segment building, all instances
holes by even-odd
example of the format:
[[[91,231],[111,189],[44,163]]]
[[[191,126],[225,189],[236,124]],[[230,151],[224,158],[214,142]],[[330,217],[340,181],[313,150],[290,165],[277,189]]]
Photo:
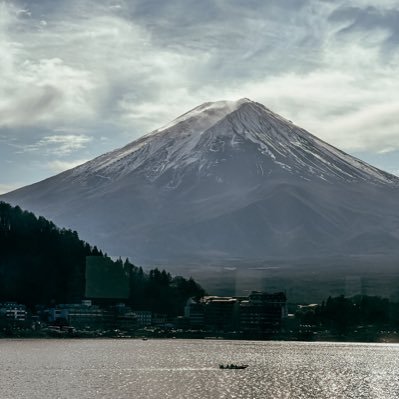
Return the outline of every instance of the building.
[[[159,314],[155,313],[153,314],[152,315],[152,325],[155,326],[166,326],[168,323],[168,316],[165,314]]]
[[[239,325],[239,307],[240,299],[235,297],[207,296],[199,300],[191,299],[188,300],[185,307],[185,316],[188,321],[191,328],[201,329],[203,328],[210,331],[235,331]]]
[[[68,325],[79,330],[83,329],[100,330],[116,330],[131,331],[144,326],[151,326],[153,319],[151,311],[136,311],[122,303],[110,306],[104,308],[93,304],[91,300],[84,300],[80,303],[74,304],[60,304],[53,307],[41,311],[42,319],[50,324],[63,325]],[[163,316],[162,321],[163,323],[166,316]]]
[[[279,333],[281,330],[282,320],[287,317],[287,309],[286,296],[283,292],[273,293],[254,291],[247,297],[232,297],[210,296],[205,297],[198,301],[193,299],[188,300],[185,309],[185,317],[189,322],[190,328],[204,328],[210,331],[227,332],[242,331],[244,335],[260,336]]]
[[[64,321],[69,325],[79,329],[100,329],[105,330],[114,328],[116,316],[114,311],[111,311],[107,309],[102,309],[96,305],[92,305],[91,300],[85,300],[78,304],[61,304],[47,310],[48,316],[48,321],[51,323]]]
[[[0,305],[0,317],[2,317],[8,320],[23,322],[27,320],[27,317],[28,313],[25,305],[21,305],[16,303],[17,302],[6,302],[1,304]]]
[[[189,326],[193,328],[203,328],[205,323],[205,318],[204,303],[191,298],[187,300],[186,305],[184,309],[184,316],[188,322]]]
[[[271,293],[254,291],[247,297],[249,298],[240,302],[240,327],[243,332],[247,334],[264,335],[280,333],[283,318],[287,317],[288,314],[287,309],[286,296],[283,292]]]
[[[115,312],[116,317],[115,318],[115,328],[126,331],[131,331],[137,328],[138,322],[137,315],[133,312],[131,308],[122,303],[120,303],[113,308]]]
[[[233,331],[238,328],[239,320],[239,304],[240,302],[238,298],[230,297],[208,296],[202,299],[204,306],[204,322],[206,329],[217,331]]]
[[[137,323],[139,327],[150,326],[152,325],[152,313],[151,311],[143,310],[133,310],[132,312],[136,315]]]

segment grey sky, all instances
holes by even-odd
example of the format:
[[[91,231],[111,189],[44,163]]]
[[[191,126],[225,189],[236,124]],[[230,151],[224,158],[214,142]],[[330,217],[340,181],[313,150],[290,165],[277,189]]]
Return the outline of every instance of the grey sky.
[[[114,1],[60,0],[0,1],[0,192],[37,181],[127,143],[205,101],[246,97],[260,102],[334,145],[389,171],[399,171],[399,4],[397,0],[362,1],[294,0],[160,0]]]

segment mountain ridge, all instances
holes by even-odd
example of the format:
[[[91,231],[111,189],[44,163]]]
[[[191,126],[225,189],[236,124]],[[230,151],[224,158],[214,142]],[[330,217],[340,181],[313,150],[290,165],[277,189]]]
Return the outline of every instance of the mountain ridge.
[[[397,208],[399,179],[337,149],[260,104],[247,99],[235,101],[221,101],[201,104],[159,129],[153,131],[119,149],[109,152],[73,169],[0,197],[51,218],[59,224],[79,230],[82,236],[113,254],[125,255],[144,264],[159,261],[171,263],[178,259],[219,259],[306,256],[330,256],[342,250],[344,254],[377,253],[384,251],[384,238],[372,245],[367,238],[378,234],[386,239],[388,252],[392,254],[392,242],[399,242],[399,212]]]

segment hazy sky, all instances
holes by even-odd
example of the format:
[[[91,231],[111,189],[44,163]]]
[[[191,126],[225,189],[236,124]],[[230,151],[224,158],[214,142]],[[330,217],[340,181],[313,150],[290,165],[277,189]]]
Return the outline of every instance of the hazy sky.
[[[76,0],[42,0],[0,1],[0,193],[40,180],[125,144],[158,127],[202,102],[245,97],[260,102],[330,143],[392,173],[399,170],[399,0],[176,0],[96,1]]]

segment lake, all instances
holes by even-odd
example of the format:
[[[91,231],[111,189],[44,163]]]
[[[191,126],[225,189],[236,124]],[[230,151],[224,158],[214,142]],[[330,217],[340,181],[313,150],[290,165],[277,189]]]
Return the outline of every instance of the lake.
[[[231,341],[217,340],[150,340],[146,341],[130,339],[102,340],[10,340],[2,339],[0,343],[0,395],[1,399],[16,398],[80,398],[202,398],[246,398],[250,399],[269,398],[321,399],[326,398],[384,398],[388,399],[399,398],[399,345],[389,344],[329,343]],[[217,367],[222,363],[245,363],[250,366],[244,370],[221,370]]]

